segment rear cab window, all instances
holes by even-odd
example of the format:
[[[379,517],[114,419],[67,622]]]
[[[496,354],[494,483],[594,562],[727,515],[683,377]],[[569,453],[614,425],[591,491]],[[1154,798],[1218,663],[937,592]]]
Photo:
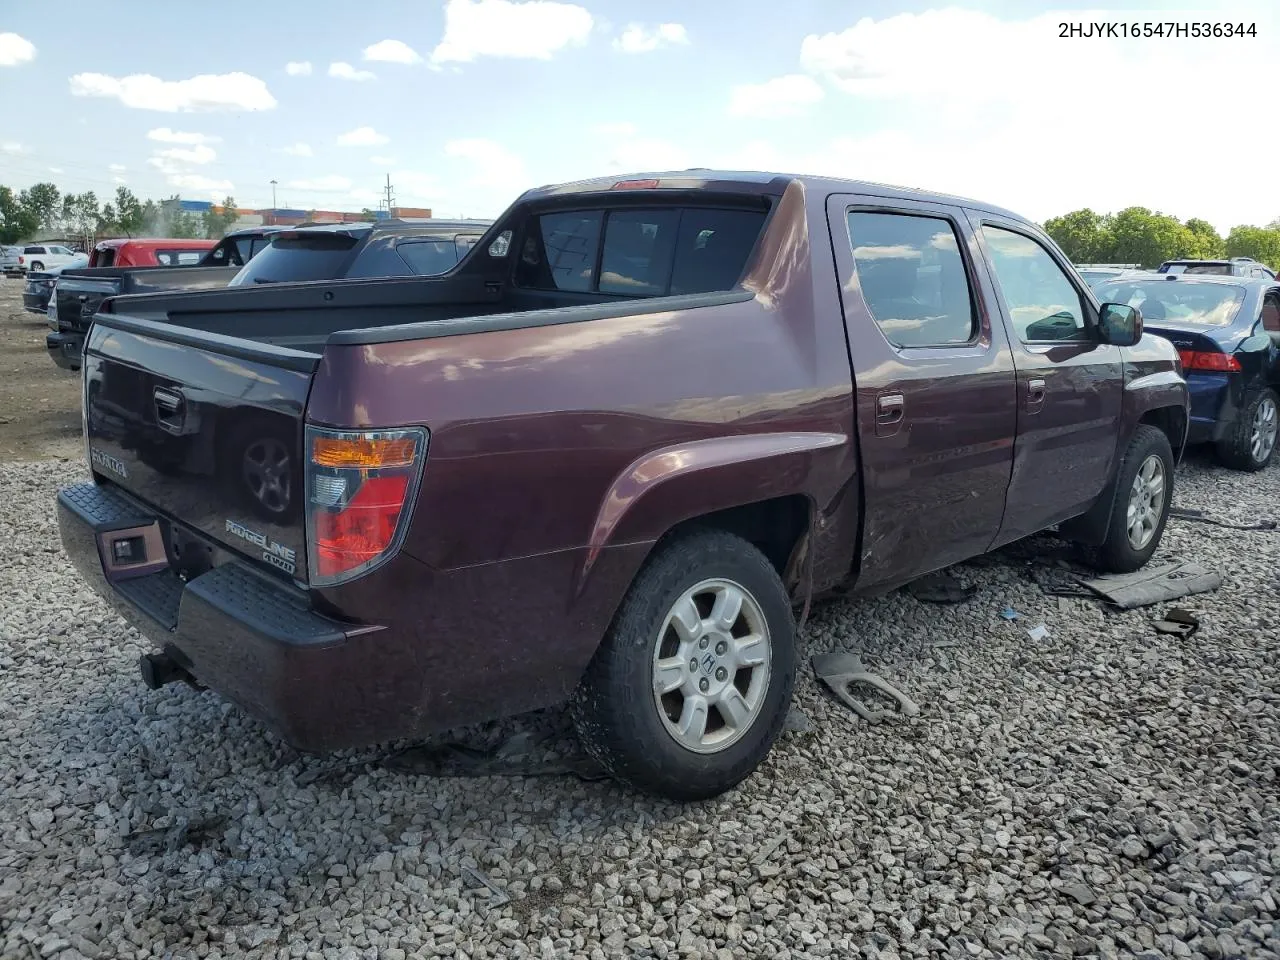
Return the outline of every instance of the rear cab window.
[[[648,297],[730,291],[740,280],[768,214],[764,209],[656,205],[652,207],[632,207],[547,213],[532,218],[524,233],[515,270],[515,285],[528,289],[601,294],[620,297]]]
[[[204,252],[197,250],[156,250],[156,257],[157,263],[162,266],[196,266],[204,256]]]
[[[252,258],[232,280],[230,285],[247,285],[274,282],[289,282],[334,279],[345,276],[354,248],[359,244],[359,238],[350,234],[327,231],[274,237],[263,251]]]
[[[396,252],[414,274],[422,276],[435,276],[446,272],[458,263],[458,255],[454,240],[450,238],[431,238],[419,237],[400,241],[394,245]]]

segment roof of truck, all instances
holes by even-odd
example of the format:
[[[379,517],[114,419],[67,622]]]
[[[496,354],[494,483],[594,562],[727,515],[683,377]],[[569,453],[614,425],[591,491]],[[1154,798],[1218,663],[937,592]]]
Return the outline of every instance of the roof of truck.
[[[520,198],[525,201],[569,195],[612,191],[622,184],[634,185],[629,189],[692,189],[715,188],[767,195],[780,195],[790,182],[799,182],[807,189],[821,194],[852,193],[973,208],[1022,222],[1029,222],[1025,217],[994,205],[962,197],[912,188],[832,177],[751,171],[716,170],[705,168],[692,168],[681,171],[633,173],[544,186],[529,190]]]
[[[195,239],[161,238],[148,237],[146,238],[116,238],[99,241],[94,248],[99,250],[118,249],[126,245],[135,245],[143,247],[174,249],[191,249],[204,250],[212,248],[217,241],[206,239]]]
[[[289,232],[301,232],[314,233],[318,232],[349,233],[373,230],[400,231],[419,230],[447,232],[478,232],[482,233],[492,225],[491,220],[467,220],[387,218],[374,221],[317,223],[280,228]]]

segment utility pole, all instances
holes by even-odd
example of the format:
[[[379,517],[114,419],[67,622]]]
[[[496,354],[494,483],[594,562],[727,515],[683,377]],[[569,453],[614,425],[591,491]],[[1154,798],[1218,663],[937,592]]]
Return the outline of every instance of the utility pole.
[[[276,199],[276,187],[278,182],[276,179],[272,179],[270,183],[272,187],[273,195],[273,210],[278,209]]]
[[[388,218],[392,215],[392,211],[394,204],[394,197],[393,188],[390,179],[389,172],[386,176],[385,193],[385,200]]]

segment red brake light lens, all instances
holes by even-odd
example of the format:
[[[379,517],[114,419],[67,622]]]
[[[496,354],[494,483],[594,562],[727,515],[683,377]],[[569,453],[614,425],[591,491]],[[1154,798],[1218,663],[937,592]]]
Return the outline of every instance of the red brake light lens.
[[[420,428],[367,432],[339,431],[307,427],[307,523],[310,581],[312,585],[332,585],[365,574],[394,555],[407,529],[427,447],[427,432]]]
[[[1241,370],[1241,366],[1237,358],[1233,355],[1220,352],[1212,352],[1188,350],[1178,350],[1183,370],[1197,370],[1223,372],[1235,372]]]

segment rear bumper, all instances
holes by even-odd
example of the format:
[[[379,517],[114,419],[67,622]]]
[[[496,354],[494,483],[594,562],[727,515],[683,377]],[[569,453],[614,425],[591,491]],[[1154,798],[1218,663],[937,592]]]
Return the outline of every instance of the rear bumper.
[[[170,568],[164,545],[164,523],[110,487],[84,484],[60,490],[56,507],[63,548],[81,576],[125,618],[195,678],[267,724],[299,750],[322,751],[392,739],[404,733],[406,707],[394,676],[385,680],[373,649],[388,632],[378,627],[353,626],[316,614],[302,597],[237,562],[227,562],[184,583]],[[111,560],[113,541],[138,536],[146,542],[146,561],[131,567],[119,567]]]
[[[56,365],[67,370],[78,371],[81,366],[84,338],[82,334],[71,332],[51,332],[46,337],[46,346],[51,358]]]
[[[32,294],[24,293],[23,298],[23,303],[24,309],[28,312],[39,314],[43,316],[47,314],[49,298],[47,295]]]
[[[1232,389],[1232,374],[1191,370],[1186,376],[1190,403],[1190,412],[1188,430],[1188,444],[1199,444],[1219,441],[1233,420],[1237,411]]]

